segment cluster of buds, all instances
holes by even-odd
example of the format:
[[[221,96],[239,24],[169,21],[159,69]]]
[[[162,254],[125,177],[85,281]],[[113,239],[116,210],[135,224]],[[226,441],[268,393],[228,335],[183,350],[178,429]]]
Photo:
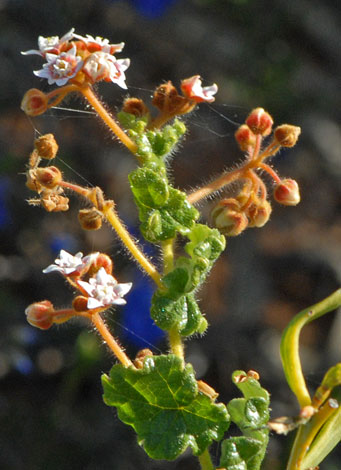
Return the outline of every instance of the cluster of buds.
[[[248,227],[262,227],[269,219],[272,209],[267,197],[267,188],[256,171],[260,170],[269,174],[274,182],[273,196],[278,203],[289,206],[297,205],[300,201],[299,187],[296,181],[288,178],[281,179],[274,169],[264,161],[274,155],[283,147],[293,147],[296,143],[300,134],[300,127],[286,124],[276,127],[272,134],[273,118],[262,108],[256,108],[249,115],[244,124],[237,129],[235,137],[240,149],[247,154],[247,159],[244,165],[228,175],[230,181],[240,180],[244,182],[239,193],[235,197],[221,200],[212,211],[213,222],[218,229],[227,236],[237,236]],[[263,138],[270,138],[268,145],[263,148]]]
[[[54,263],[43,270],[44,273],[57,272],[63,275],[68,282],[81,293],[74,298],[72,308],[66,309],[56,310],[50,301],[46,300],[34,303],[27,307],[25,312],[29,323],[33,326],[43,329],[48,329],[54,324],[59,324],[67,321],[76,316],[90,317],[93,314],[106,310],[112,305],[124,305],[126,302],[123,297],[131,290],[132,283],[118,283],[112,274],[113,264],[110,258],[106,255],[102,253],[93,253],[84,257],[81,251],[74,256],[61,249],[59,256]]]
[[[109,40],[98,36],[94,38],[90,35],[83,36],[76,34],[73,27],[69,32],[60,38],[58,36],[46,37],[38,36],[38,49],[21,52],[25,55],[38,55],[47,61],[41,69],[33,72],[36,76],[46,79],[50,85],[55,84],[59,86],[72,85],[79,87],[85,84],[93,84],[102,80],[115,83],[122,88],[127,89],[125,73],[130,64],[130,59],[116,59],[115,54],[122,51],[125,43],[110,44]],[[25,95],[22,102],[22,108],[28,115],[35,116],[43,113],[56,102],[48,102],[59,93],[46,95],[38,89],[31,89]],[[66,95],[63,91],[61,99]]]
[[[153,95],[152,104],[158,109],[159,115],[152,120],[150,111],[146,104],[141,99],[133,98],[127,98],[124,102],[123,111],[134,115],[138,117],[146,117],[148,121],[148,127],[153,128],[159,128],[167,122],[177,116],[189,113],[194,109],[196,105],[203,102],[212,103],[215,99],[214,95],[218,92],[218,88],[216,84],[205,87],[202,86],[202,81],[199,75],[182,80],[181,85],[182,94],[179,94],[176,88],[171,81],[164,83],[157,87]]]
[[[35,147],[29,158],[29,167],[26,173],[27,180],[25,186],[39,194],[39,199],[29,199],[28,202],[32,205],[40,205],[49,212],[67,211],[69,208],[69,199],[63,195],[63,188],[59,185],[62,181],[62,172],[55,166],[39,167],[39,163],[43,160],[51,160],[55,158],[58,150],[58,146],[52,134],[46,134],[35,140]]]

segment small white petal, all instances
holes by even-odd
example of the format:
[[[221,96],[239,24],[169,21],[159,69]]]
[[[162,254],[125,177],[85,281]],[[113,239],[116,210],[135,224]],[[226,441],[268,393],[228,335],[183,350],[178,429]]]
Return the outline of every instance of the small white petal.
[[[88,309],[92,309],[105,306],[103,304],[103,303],[92,297],[89,297],[87,303],[87,305]]]

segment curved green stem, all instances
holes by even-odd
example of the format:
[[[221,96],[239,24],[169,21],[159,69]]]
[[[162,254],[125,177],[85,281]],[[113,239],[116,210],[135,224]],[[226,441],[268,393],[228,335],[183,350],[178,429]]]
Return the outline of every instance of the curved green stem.
[[[341,289],[339,289],[322,301],[312,306],[305,309],[293,318],[283,333],[280,350],[284,370],[288,384],[296,396],[301,407],[311,405],[312,401],[307,388],[302,369],[299,353],[299,338],[301,330],[303,326],[331,311],[333,311],[341,305]]]

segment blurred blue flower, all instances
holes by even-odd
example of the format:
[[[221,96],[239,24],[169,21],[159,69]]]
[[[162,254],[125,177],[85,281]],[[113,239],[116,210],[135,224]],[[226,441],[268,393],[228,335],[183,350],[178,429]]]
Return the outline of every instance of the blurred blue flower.
[[[8,193],[10,189],[10,182],[9,178],[3,177],[1,177],[0,180],[0,229],[5,228],[11,223],[11,219],[10,212],[8,208]]]
[[[30,358],[27,356],[20,353],[17,353],[13,359],[13,364],[15,369],[20,373],[24,375],[27,375],[31,373],[33,369],[33,364]]]
[[[51,251],[55,254],[59,254],[60,250],[62,249],[72,254],[77,250],[77,246],[78,244],[75,238],[75,237],[68,233],[60,232],[62,233],[55,233],[49,240],[49,247]]]
[[[140,349],[157,345],[165,336],[165,332],[156,326],[150,316],[150,311],[151,299],[156,286],[148,278],[137,270],[133,283],[132,291],[127,296],[127,304],[123,311],[123,324],[124,330],[123,335],[125,340],[136,346]]]
[[[158,18],[162,16],[166,11],[176,0],[130,0],[130,1],[141,15],[151,19]],[[112,0],[110,1],[116,1]]]

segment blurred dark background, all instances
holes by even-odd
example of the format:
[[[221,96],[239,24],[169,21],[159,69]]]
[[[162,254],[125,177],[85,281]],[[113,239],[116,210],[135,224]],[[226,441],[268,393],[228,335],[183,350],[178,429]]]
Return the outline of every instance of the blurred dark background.
[[[161,332],[148,321],[148,304],[153,288],[128,257],[110,229],[88,234],[80,230],[76,215],[83,202],[73,197],[69,213],[48,214],[24,202],[31,196],[23,174],[36,132],[52,132],[61,146],[57,163],[70,181],[101,186],[109,197],[113,197],[129,229],[139,237],[136,213],[127,184],[127,174],[136,166],[131,155],[116,143],[93,115],[67,110],[54,110],[30,121],[19,108],[22,95],[31,87],[49,88],[31,73],[42,66],[39,56],[21,57],[20,51],[36,48],[38,36],[62,35],[74,26],[78,34],[102,35],[114,43],[123,41],[127,44],[121,56],[133,60],[127,74],[128,94],[149,100],[154,86],[170,78],[177,86],[181,79],[200,73],[205,85],[217,82],[220,88],[215,104],[202,107],[186,118],[190,133],[172,162],[175,185],[187,191],[242,159],[232,136],[253,106],[262,106],[272,113],[276,124],[291,123],[303,127],[299,145],[275,158],[274,163],[280,174],[298,180],[303,201],[295,208],[274,206],[272,218],[263,229],[251,229],[228,243],[227,250],[216,265],[205,288],[200,292],[201,304],[211,326],[204,337],[191,340],[186,347],[188,361],[193,363],[200,377],[220,391],[220,399],[225,402],[238,394],[229,380],[234,369],[255,369],[272,395],[273,417],[298,413],[297,404],[285,381],[278,356],[281,331],[295,313],[335,291],[340,282],[340,175],[341,171],[339,121],[340,97],[338,86],[341,64],[336,0],[277,0],[260,2],[248,0],[133,0],[129,1],[77,0],[1,0],[0,5],[1,56],[0,189],[0,468],[4,470],[141,470],[198,470],[198,462],[187,452],[176,462],[151,462],[137,444],[134,432],[119,421],[114,411],[102,404],[100,374],[109,370],[114,360],[99,340],[82,322],[74,322],[43,332],[26,324],[24,310],[28,304],[47,298],[60,307],[70,304],[72,293],[57,274],[43,275],[41,270],[53,261],[61,247],[71,252],[101,250],[113,255],[117,277],[123,282],[135,281],[126,308],[119,307],[107,319],[131,355],[146,345],[156,353],[168,350]],[[326,369],[340,360],[341,315],[332,314],[307,327],[302,334],[302,357],[309,386],[316,389]],[[263,470],[283,470],[293,436],[272,438]],[[99,92],[113,110],[118,107],[127,93],[115,86],[100,83]],[[340,454],[336,449],[321,466],[321,470],[340,470]],[[61,106],[75,110],[86,109],[83,102],[74,96]],[[145,249],[157,261],[157,253],[146,245]],[[202,206],[206,216],[212,202]],[[219,457],[219,446],[213,446],[213,451]]]

